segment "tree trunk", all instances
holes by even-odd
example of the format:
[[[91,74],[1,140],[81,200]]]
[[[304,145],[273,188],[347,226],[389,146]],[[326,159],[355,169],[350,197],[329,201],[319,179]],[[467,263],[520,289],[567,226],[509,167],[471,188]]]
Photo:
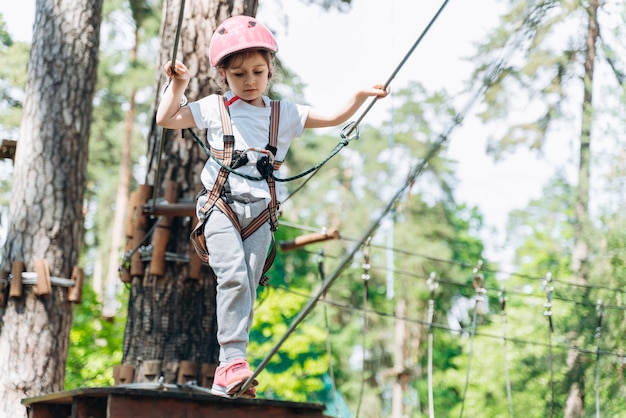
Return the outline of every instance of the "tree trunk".
[[[54,2],[37,0],[33,38],[30,55],[23,113],[16,157],[3,269],[8,272],[15,261],[23,261],[27,271],[34,271],[34,262],[38,259],[47,260],[51,276],[69,278],[78,260],[83,237],[83,206],[92,104],[96,80],[102,0],[58,0]],[[50,295],[40,295],[42,288],[24,287],[22,297],[10,299],[0,331],[0,387],[0,417],[21,417],[27,415],[20,399],[63,389],[72,316],[67,287],[53,286]]]
[[[583,83],[584,87],[581,122],[580,148],[578,182],[578,186],[576,202],[576,218],[574,244],[574,248],[572,256],[572,268],[575,284],[587,284],[589,276],[589,264],[588,260],[589,252],[589,194],[591,149],[591,134],[593,118],[593,93],[594,67],[596,55],[596,44],[599,32],[597,14],[599,6],[599,0],[591,0],[586,7],[588,15],[588,28],[586,40],[586,52]],[[575,377],[574,379],[568,379],[569,392],[565,408],[565,418],[585,417],[584,406],[584,400],[585,384],[583,371],[585,366],[578,352],[571,352],[568,356],[568,376]],[[575,337],[572,346],[576,346]]]
[[[160,253],[155,235],[145,239],[149,243],[152,239],[152,251],[151,260],[143,265],[144,271],[131,271],[131,289],[124,343],[123,364],[135,366],[135,382],[150,381],[162,375],[167,383],[176,383],[180,361],[188,361],[192,366],[192,373],[201,381],[201,364],[214,365],[218,359],[218,346],[216,338],[215,300],[216,288],[215,278],[208,266],[203,266],[198,277],[193,277],[189,260],[196,258],[188,236],[196,221],[195,214],[177,217],[149,219],[147,229],[159,222],[155,231],[166,225],[169,237],[166,244],[168,256],[164,272],[157,272],[153,264],[162,261],[152,255]],[[232,15],[244,14],[254,16],[258,5],[258,1],[201,0],[186,3],[180,34],[177,58],[189,67],[192,77],[186,95],[190,102],[217,91],[217,85],[213,79],[216,73],[210,66],[206,53],[212,33],[219,23]],[[150,207],[155,195],[159,199],[165,195],[167,186],[173,186],[175,200],[193,205],[197,193],[201,188],[200,173],[207,157],[201,147],[187,133],[184,138],[179,131],[165,130],[162,158],[159,167],[159,153],[162,130],[153,123],[149,139],[149,165],[147,182],[157,189],[145,203]],[[164,4],[161,34],[161,55],[157,64],[159,93],[154,103],[159,102],[161,86],[167,81],[161,67],[172,57],[180,8],[179,0],[166,0]],[[202,139],[205,133],[195,132]]]

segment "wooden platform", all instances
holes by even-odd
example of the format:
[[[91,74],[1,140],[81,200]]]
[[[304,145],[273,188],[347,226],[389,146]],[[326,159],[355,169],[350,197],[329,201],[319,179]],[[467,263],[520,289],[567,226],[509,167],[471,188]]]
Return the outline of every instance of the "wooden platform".
[[[121,385],[112,387],[84,388],[23,399],[22,404],[27,406],[29,418],[183,418],[237,418],[244,417],[267,418],[293,418],[297,417],[322,418],[325,407],[321,404],[301,403],[261,399],[227,399],[202,392],[189,387],[172,385],[153,386],[149,388],[130,385]]]

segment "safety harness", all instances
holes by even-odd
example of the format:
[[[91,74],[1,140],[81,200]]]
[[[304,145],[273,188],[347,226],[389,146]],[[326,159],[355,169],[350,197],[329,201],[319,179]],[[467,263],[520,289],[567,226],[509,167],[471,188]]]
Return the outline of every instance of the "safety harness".
[[[278,205],[276,197],[275,182],[271,172],[279,169],[282,163],[274,159],[277,150],[278,132],[280,109],[280,101],[271,100],[269,140],[264,150],[251,148],[243,152],[234,151],[235,141],[229,112],[227,108],[234,100],[226,101],[224,97],[220,95],[219,105],[224,145],[223,150],[209,149],[214,157],[222,162],[219,172],[206,202],[200,210],[204,216],[215,206],[220,209],[231,221],[244,241],[269,220],[272,233],[277,230],[278,224],[277,215]],[[265,155],[257,161],[257,168],[261,175],[268,183],[271,199],[268,207],[247,226],[242,228],[234,211],[229,204],[232,200],[227,179],[232,170],[248,163],[247,151],[255,151]],[[200,259],[205,263],[209,263],[209,256],[204,233],[204,226],[209,216],[205,216],[195,226],[190,237]],[[265,285],[269,282],[265,274],[273,264],[276,254],[276,250],[273,236],[269,252],[266,258],[260,284]]]

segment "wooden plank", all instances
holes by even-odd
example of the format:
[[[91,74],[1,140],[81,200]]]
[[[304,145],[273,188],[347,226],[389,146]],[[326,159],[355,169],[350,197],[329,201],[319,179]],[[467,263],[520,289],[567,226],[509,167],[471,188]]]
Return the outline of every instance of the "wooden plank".
[[[80,396],[78,397],[74,397],[72,407],[72,418],[107,418],[107,397],[102,397]]]
[[[262,400],[250,400],[244,399],[232,400],[224,399],[225,403],[217,399],[213,401],[196,399],[192,397],[185,399],[163,398],[151,398],[145,397],[110,395],[108,409],[108,417],[113,418],[204,418],[209,416],[213,418],[246,418],[250,417],[261,418],[282,418],[323,417],[321,409],[313,410],[309,408],[299,408],[292,405],[281,406],[276,404],[268,405]]]
[[[22,404],[28,407],[30,418],[84,418],[88,417],[101,418],[182,418],[238,418],[242,417],[269,418],[297,418],[301,417],[316,418],[323,418],[324,406],[320,404],[302,403],[264,399],[241,399],[232,400],[204,393],[191,392],[190,389],[182,390],[175,385],[167,385],[162,389],[143,389],[125,386],[82,388],[23,399]]]
[[[45,404],[35,404],[30,406],[27,411],[29,418],[62,418],[71,417],[71,405]]]

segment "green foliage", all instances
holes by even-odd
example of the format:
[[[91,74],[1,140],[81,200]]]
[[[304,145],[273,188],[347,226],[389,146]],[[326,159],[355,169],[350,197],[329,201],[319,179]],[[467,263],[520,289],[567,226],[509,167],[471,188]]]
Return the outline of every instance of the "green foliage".
[[[121,363],[122,355],[123,338],[126,315],[117,316],[110,321],[101,319],[101,304],[91,286],[85,286],[83,290],[83,300],[81,304],[74,306],[74,320],[70,335],[70,346],[67,361],[65,385],[66,390],[84,387],[108,386],[113,385],[113,367]]]
[[[557,121],[572,121],[576,113],[571,112],[573,99],[570,92],[577,86],[581,86],[579,62],[583,60],[586,46],[579,27],[585,27],[586,14],[581,12],[581,7],[570,7],[566,3],[557,1],[511,2],[511,9],[502,16],[500,25],[479,45],[473,59],[477,64],[472,78],[475,83],[487,83],[488,89],[484,97],[486,106],[480,115],[485,122],[505,121],[506,127],[491,138],[488,150],[497,158],[515,150],[518,145],[541,151],[552,130],[558,129]],[[495,63],[499,63],[501,74],[493,80],[491,74]]]
[[[283,345],[279,353],[271,360],[266,369],[266,377],[259,383],[258,390],[271,399],[275,397],[297,401],[306,401],[311,394],[321,391],[323,387],[322,377],[327,370],[327,361],[322,354],[326,335],[322,328],[304,322]],[[249,352],[252,356],[250,361],[253,365],[264,359],[265,353],[269,353],[280,337],[285,335],[288,325],[298,313],[306,300],[301,296],[296,296],[284,290],[276,289],[269,289],[262,295],[262,299],[255,311],[255,323],[252,331]]]

